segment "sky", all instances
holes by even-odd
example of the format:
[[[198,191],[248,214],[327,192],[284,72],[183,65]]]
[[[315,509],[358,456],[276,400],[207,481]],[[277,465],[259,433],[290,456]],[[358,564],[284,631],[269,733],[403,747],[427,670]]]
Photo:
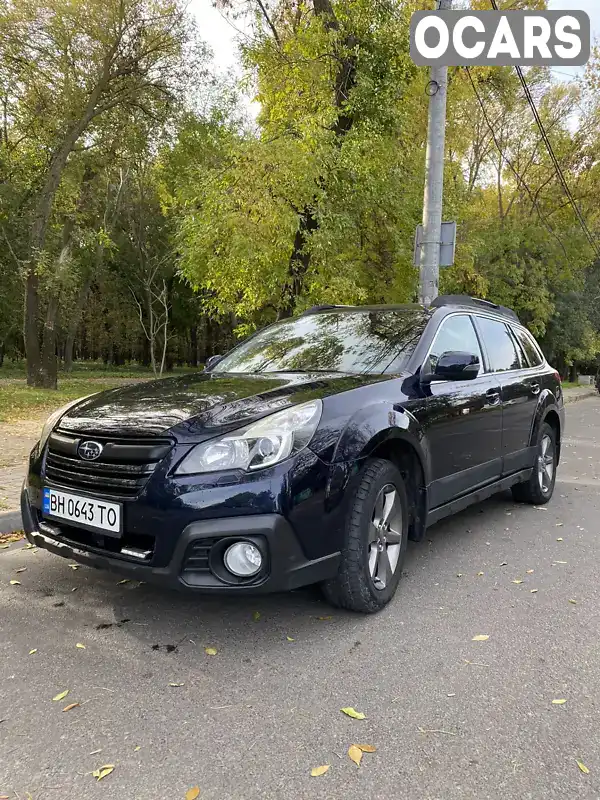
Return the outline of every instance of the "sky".
[[[243,21],[229,22],[213,5],[212,0],[191,0],[190,8],[197,18],[201,36],[209,45],[213,51],[216,65],[219,69],[226,71],[230,69],[236,70],[238,62],[236,50],[236,38],[240,38],[240,33],[234,27],[243,25]],[[592,38],[600,39],[600,0],[549,0],[549,6],[550,10],[562,10],[566,11],[579,10],[586,11],[591,18]],[[555,71],[557,79],[564,79],[575,74],[583,68],[571,68],[567,67]]]

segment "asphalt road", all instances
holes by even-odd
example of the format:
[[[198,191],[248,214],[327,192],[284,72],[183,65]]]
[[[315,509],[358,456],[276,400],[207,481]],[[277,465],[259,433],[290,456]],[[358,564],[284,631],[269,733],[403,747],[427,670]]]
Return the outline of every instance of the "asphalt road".
[[[83,798],[176,800],[198,785],[201,800],[336,798],[370,800],[565,799],[600,798],[600,617],[598,613],[600,397],[569,406],[566,446],[553,502],[543,509],[516,505],[504,494],[431,529],[425,542],[409,545],[405,576],[393,604],[373,618],[329,610],[314,589],[248,601],[189,598],[81,567],[74,571],[62,558],[14,545],[0,554],[0,795],[33,800],[79,800]],[[371,743],[378,751],[365,754],[359,769],[345,754],[352,743]],[[90,773],[104,764],[114,764],[114,771],[98,783]],[[367,716],[355,721],[339,711],[350,705]],[[312,767],[332,765],[323,777],[310,777]],[[68,688],[68,697],[54,703],[52,698]],[[65,713],[61,709],[74,701],[82,704]],[[581,773],[577,758],[590,770]],[[471,641],[481,633],[489,640]]]

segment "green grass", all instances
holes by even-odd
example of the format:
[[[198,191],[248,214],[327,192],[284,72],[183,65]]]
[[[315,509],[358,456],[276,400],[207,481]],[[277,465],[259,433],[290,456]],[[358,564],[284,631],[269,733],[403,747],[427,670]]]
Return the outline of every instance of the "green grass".
[[[577,383],[568,381],[562,381],[562,387],[566,389],[577,388],[593,389],[595,388],[594,384],[590,385],[582,384]]]
[[[24,364],[6,365],[0,368],[0,422],[10,422],[27,419],[45,412],[49,413],[70,401],[89,394],[124,385],[131,379],[150,379],[154,377],[151,369],[135,365],[115,368],[109,368],[100,363],[76,363],[71,373],[59,372],[57,390],[28,387],[26,383]],[[176,374],[183,374],[192,370],[188,368],[179,368],[165,376]]]
[[[12,380],[5,384],[0,384],[0,422],[10,422],[28,418],[45,410],[49,413],[70,401],[97,391],[108,389],[123,384],[123,380],[109,380],[95,381],[92,385],[88,378],[71,378],[59,380],[58,390],[40,389],[29,387],[21,380]]]

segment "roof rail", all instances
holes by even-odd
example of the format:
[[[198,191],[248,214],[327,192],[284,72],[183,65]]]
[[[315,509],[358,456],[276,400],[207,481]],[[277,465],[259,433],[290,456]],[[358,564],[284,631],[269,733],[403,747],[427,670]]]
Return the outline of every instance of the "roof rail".
[[[324,305],[316,305],[309,308],[304,311],[299,315],[300,317],[304,316],[309,315],[323,311],[344,308],[349,308],[352,306],[342,305],[322,304]]]
[[[465,295],[443,295],[437,297],[431,304],[432,307],[454,306],[469,306],[484,309],[488,309],[519,323],[521,323],[517,315],[513,310],[489,301]]]

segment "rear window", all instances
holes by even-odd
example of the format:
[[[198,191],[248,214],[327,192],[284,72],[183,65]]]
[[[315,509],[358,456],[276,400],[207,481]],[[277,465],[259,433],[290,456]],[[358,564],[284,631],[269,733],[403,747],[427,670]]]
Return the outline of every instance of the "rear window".
[[[524,330],[519,328],[513,327],[512,329],[515,336],[526,356],[529,366],[539,366],[542,362],[542,357],[530,334]]]
[[[422,308],[409,308],[394,310],[361,310],[321,312],[279,322],[261,331],[233,350],[216,365],[212,372],[262,373],[269,372],[338,372],[351,374],[397,372],[403,369],[421,336],[430,317]]]
[[[477,325],[482,334],[485,346],[490,362],[490,367],[493,372],[507,371],[522,368],[521,359],[507,326],[501,322],[484,317],[477,316]]]

